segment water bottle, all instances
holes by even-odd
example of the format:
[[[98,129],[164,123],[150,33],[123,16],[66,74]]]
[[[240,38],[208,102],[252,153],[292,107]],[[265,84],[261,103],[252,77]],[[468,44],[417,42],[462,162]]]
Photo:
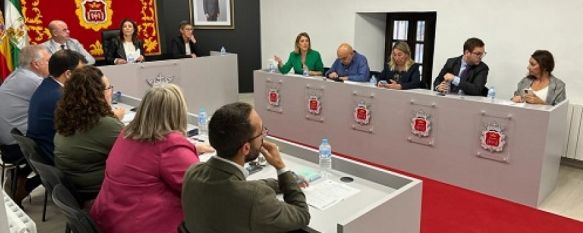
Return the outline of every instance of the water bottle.
[[[488,89],[487,98],[491,100],[493,102],[495,98],[496,94],[495,88],[493,86]]]
[[[275,64],[271,61],[269,63],[269,72],[274,73],[276,72],[276,68]]]
[[[320,146],[319,147],[319,163],[321,176],[324,177],[328,176],[330,171],[332,167],[332,160],[331,153],[332,151],[331,146],[328,142],[328,138],[324,137],[321,142]]]
[[[377,80],[376,75],[372,75],[371,79],[369,81],[370,83],[376,85],[377,84]]]
[[[114,92],[112,96],[112,104],[116,104],[120,102],[122,93],[119,91],[115,92]]]
[[[304,77],[308,77],[309,75],[309,70],[307,66],[307,65],[304,64],[303,67],[303,75]]]
[[[222,56],[226,55],[226,50],[224,46],[221,46],[220,53],[221,57]]]
[[[207,114],[204,107],[200,107],[198,117],[198,122],[199,134],[204,135],[208,135],[207,126]]]

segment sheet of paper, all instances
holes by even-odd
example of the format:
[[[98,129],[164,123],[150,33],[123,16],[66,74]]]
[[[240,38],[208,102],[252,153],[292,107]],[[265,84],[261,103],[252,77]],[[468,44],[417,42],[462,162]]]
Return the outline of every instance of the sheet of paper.
[[[305,194],[307,203],[311,206],[321,210],[325,210],[329,208],[335,204],[361,191],[345,184],[340,183],[330,180],[326,179],[310,185],[308,188],[304,189]]]

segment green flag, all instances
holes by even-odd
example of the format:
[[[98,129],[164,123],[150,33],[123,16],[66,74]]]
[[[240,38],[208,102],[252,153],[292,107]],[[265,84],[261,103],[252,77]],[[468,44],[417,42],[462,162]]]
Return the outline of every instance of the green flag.
[[[29,43],[29,40],[24,17],[22,16],[21,9],[20,0],[5,0],[5,7],[4,5],[5,13],[5,28],[6,34],[10,40],[10,44],[13,61],[13,65],[12,69],[16,68],[18,65],[20,50]]]

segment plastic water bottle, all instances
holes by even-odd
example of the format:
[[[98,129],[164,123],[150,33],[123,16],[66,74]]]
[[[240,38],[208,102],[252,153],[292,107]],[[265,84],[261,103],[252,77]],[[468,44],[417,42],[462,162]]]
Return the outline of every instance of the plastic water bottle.
[[[221,57],[222,56],[226,55],[226,50],[224,46],[221,46],[220,53]]]
[[[370,83],[376,85],[377,84],[377,80],[376,75],[372,75],[371,79],[369,81]]]
[[[198,120],[199,134],[206,135],[208,135],[207,126],[207,114],[204,107],[200,107],[198,116]]]
[[[487,98],[491,100],[493,102],[495,98],[496,94],[495,88],[493,86],[488,89]]]
[[[114,92],[112,96],[112,104],[116,104],[120,102],[122,93],[119,91],[115,92]]]
[[[309,75],[309,70],[307,66],[307,65],[304,64],[303,67],[303,75],[304,77],[308,77]]]
[[[274,73],[276,72],[276,68],[275,64],[271,61],[269,63],[269,72]]]
[[[328,138],[324,137],[321,142],[321,143],[319,147],[319,164],[321,172],[321,176],[324,177],[328,176],[330,171],[332,167],[332,162],[331,153],[332,151],[331,146],[328,141]]]

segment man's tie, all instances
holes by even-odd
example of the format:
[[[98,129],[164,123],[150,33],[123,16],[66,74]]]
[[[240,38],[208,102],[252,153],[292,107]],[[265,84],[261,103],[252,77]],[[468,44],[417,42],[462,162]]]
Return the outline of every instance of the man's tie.
[[[471,66],[467,64],[466,63],[465,68],[459,75],[460,81],[466,79],[467,77]],[[454,85],[451,85],[450,92],[453,93],[457,93],[459,91],[459,87]]]

